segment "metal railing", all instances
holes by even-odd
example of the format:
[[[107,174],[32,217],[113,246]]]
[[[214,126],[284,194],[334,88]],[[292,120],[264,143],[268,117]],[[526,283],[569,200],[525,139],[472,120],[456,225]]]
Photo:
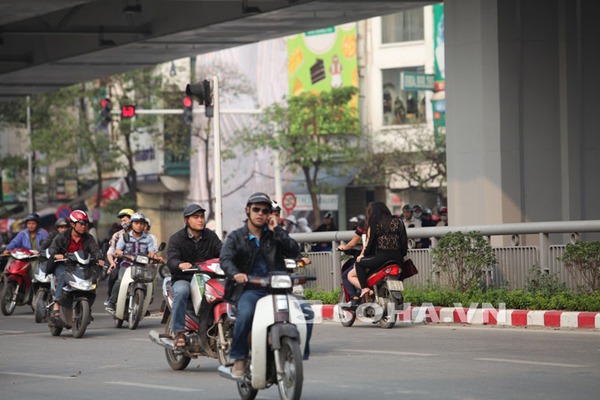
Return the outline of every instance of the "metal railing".
[[[495,239],[512,242],[510,246],[492,246],[497,262],[485,269],[486,283],[492,287],[508,286],[513,289],[525,287],[530,269],[536,265],[544,273],[556,275],[568,288],[575,289],[584,282],[572,277],[564,267],[559,259],[566,246],[565,240],[574,243],[581,239],[582,234],[600,234],[600,220],[587,221],[542,222],[531,223],[445,227],[411,228],[407,230],[409,239],[430,238],[434,247],[441,236],[451,232],[461,232],[466,233],[477,231],[487,238],[491,244]],[[332,243],[332,252],[307,252],[313,263],[306,267],[306,273],[316,276],[317,280],[306,287],[329,291],[340,287],[340,268],[343,262],[343,254],[336,249],[340,243],[350,241],[354,235],[354,231],[338,231],[295,234],[290,235],[300,243],[308,243],[328,241]],[[419,274],[408,279],[404,284],[419,286],[440,282],[440,275],[434,271],[429,249],[409,249],[408,255],[419,269]],[[521,246],[524,237],[535,244]],[[591,238],[598,235],[590,235]]]

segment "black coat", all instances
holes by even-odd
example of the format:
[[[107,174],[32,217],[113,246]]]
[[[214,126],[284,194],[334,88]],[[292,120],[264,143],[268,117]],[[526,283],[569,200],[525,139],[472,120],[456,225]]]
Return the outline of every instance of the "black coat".
[[[71,238],[71,234],[72,228],[68,228],[65,232],[56,235],[49,248],[48,247],[51,258],[49,259],[53,261],[53,256],[57,254],[66,254]],[[96,261],[102,259],[102,254],[96,241],[93,236],[86,232],[82,236],[82,250],[90,255],[94,266]],[[47,274],[53,273],[55,267],[53,262],[49,261]]]
[[[200,239],[196,241],[189,236],[187,228],[183,228],[172,235],[169,239],[167,253],[167,265],[171,273],[172,282],[183,280],[191,281],[193,274],[184,272],[179,269],[179,265],[184,262],[192,263],[205,261],[209,259],[218,258],[222,247],[222,242],[214,232],[208,229],[204,229],[201,233]]]

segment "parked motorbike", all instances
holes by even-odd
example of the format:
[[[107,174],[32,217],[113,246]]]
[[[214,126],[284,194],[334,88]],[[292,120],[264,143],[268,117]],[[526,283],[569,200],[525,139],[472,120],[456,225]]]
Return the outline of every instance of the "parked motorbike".
[[[123,254],[120,258],[131,265],[127,267],[120,283],[118,295],[113,315],[115,327],[121,328],[125,320],[128,321],[128,327],[132,330],[136,329],[139,323],[144,317],[148,310],[154,294],[156,271],[156,267],[152,264],[158,261],[158,259],[143,255],[139,255]],[[163,251],[166,245],[163,241],[159,247],[158,251]],[[129,239],[129,234],[124,234],[124,239],[127,243]]]
[[[219,259],[212,259],[197,263],[186,271],[194,274],[191,281],[190,294],[185,321],[185,337],[186,345],[181,348],[175,346],[172,339],[173,335],[171,322],[173,297],[171,290],[171,276],[166,276],[163,281],[163,295],[166,304],[162,320],[166,325],[165,334],[160,334],[153,329],[149,334],[151,340],[164,348],[168,364],[175,370],[182,370],[186,368],[192,359],[202,356],[218,359],[221,364],[226,364],[232,341],[234,321],[231,316],[231,305],[223,300],[225,289],[225,275],[219,264]]]
[[[236,380],[239,394],[242,400],[253,400],[257,395],[258,391],[277,384],[281,400],[296,400],[300,399],[303,383],[303,356],[307,342],[307,328],[304,314],[298,299],[292,292],[294,283],[300,280],[314,280],[314,277],[299,276],[277,271],[266,277],[254,276],[248,276],[248,284],[255,285],[267,288],[269,294],[258,301],[256,306],[250,339],[251,347],[250,357],[244,376],[240,378],[232,377],[230,368],[222,365],[218,368],[220,375],[229,379]],[[293,260],[286,260],[286,268],[295,270],[297,263]]]
[[[59,299],[60,307],[60,316],[51,318],[49,323],[50,331],[52,336],[59,336],[64,328],[71,329],[75,338],[81,338],[85,332],[92,319],[91,314],[91,309],[96,297],[97,279],[99,274],[95,265],[93,265],[89,254],[81,250],[80,251],[65,254],[65,259],[58,261],[66,264],[64,279],[64,285]],[[52,282],[52,293],[55,293],[57,281],[55,276]]]
[[[339,303],[335,306],[334,311],[344,327],[350,327],[354,324],[358,310],[365,317],[378,323],[380,327],[388,329],[394,326],[397,319],[397,315],[396,311],[400,309],[404,302],[403,297],[403,283],[400,278],[401,268],[401,262],[397,260],[390,260],[385,263],[383,268],[369,275],[367,281],[367,285],[373,292],[373,297],[370,302],[364,303],[357,305],[352,305],[351,301],[351,297],[346,288],[342,283]],[[355,249],[350,249],[343,252],[353,257],[342,265],[342,274],[348,269],[353,267],[360,252]]]
[[[52,274],[47,274],[48,262],[49,255],[48,254],[48,249],[40,255],[40,259],[35,269],[32,282],[33,288],[33,303],[35,323],[40,323],[47,320],[47,310],[52,301],[51,286]]]
[[[3,287],[0,296],[0,308],[3,315],[7,316],[12,315],[17,305],[32,305],[33,291],[29,271],[32,262],[38,258],[38,252],[22,248],[18,249],[9,250],[9,260],[5,269],[3,279]]]

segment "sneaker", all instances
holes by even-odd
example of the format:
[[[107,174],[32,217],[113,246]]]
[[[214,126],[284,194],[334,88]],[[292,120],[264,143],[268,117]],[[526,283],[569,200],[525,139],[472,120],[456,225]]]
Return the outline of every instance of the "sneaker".
[[[110,302],[106,303],[105,302],[106,307],[106,311],[113,313],[114,313],[115,309],[115,304]]]
[[[108,307],[110,304],[110,300],[108,297],[104,302],[104,306]]]
[[[236,360],[233,365],[231,372],[231,375],[235,378],[242,378],[244,375],[246,367],[246,360]]]

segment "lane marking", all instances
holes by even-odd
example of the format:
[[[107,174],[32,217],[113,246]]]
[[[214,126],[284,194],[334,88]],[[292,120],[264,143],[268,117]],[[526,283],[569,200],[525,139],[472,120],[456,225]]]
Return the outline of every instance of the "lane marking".
[[[16,376],[33,377],[41,378],[60,379],[73,379],[77,377],[69,376],[50,375],[44,374],[23,373],[17,372],[0,372],[0,374]]]
[[[584,368],[588,366],[584,365],[570,364],[558,363],[544,362],[530,361],[509,359],[487,358],[476,358],[473,360],[482,361],[499,362],[530,365],[546,366],[550,366],[570,368]]]
[[[365,350],[355,349],[336,349],[333,351],[340,352],[354,352],[365,353],[380,354],[384,354],[404,356],[409,356],[430,357],[437,356],[437,354],[425,353],[404,352],[392,351]]]
[[[179,387],[159,385],[147,384],[131,382],[115,381],[109,381],[103,383],[118,385],[138,387],[145,388],[166,390],[182,392],[198,392],[203,391],[202,389],[192,388]]]

